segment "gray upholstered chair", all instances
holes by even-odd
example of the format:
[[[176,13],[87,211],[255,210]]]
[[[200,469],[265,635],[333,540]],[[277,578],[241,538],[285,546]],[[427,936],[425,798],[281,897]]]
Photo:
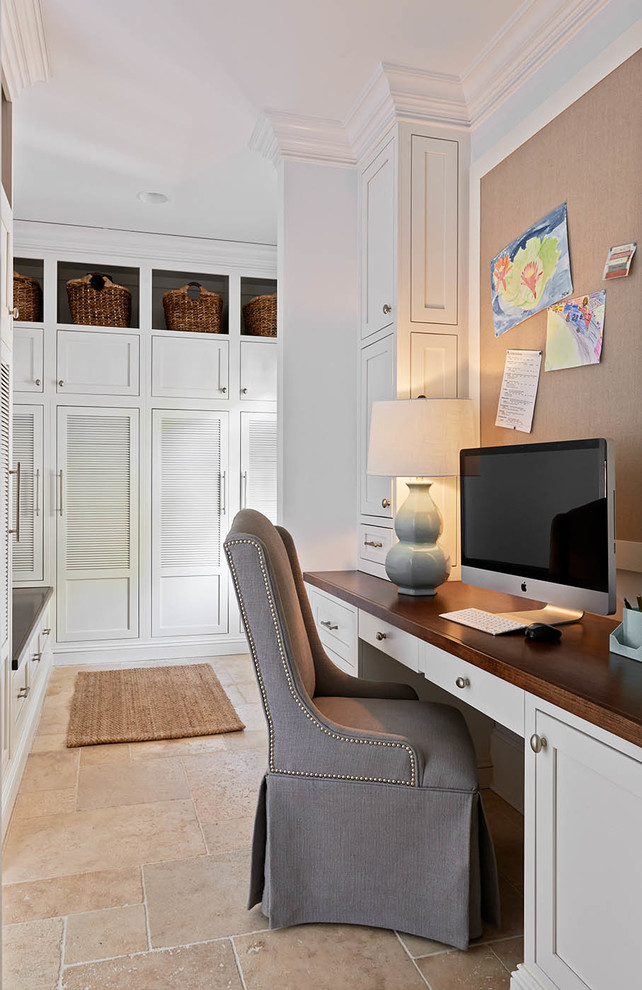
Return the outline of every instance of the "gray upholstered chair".
[[[349,923],[392,928],[465,948],[481,931],[482,917],[498,922],[498,903],[495,858],[478,790],[475,754],[462,714],[450,706],[419,701],[411,687],[352,678],[331,664],[318,637],[291,536],[251,509],[238,513],[224,544],[252,654],[269,729],[268,768],[261,788],[254,832],[249,907],[261,902],[272,929],[307,922]]]

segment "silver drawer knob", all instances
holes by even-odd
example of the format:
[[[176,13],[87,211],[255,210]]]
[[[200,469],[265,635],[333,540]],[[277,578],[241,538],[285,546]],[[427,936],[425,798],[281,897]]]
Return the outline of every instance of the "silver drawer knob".
[[[242,394],[246,395],[248,391],[247,387],[243,387],[240,389],[241,393]]]
[[[535,754],[539,753],[547,747],[547,741],[545,737],[541,737],[535,733],[530,738],[530,746],[532,750]]]
[[[456,686],[460,689],[464,689],[470,686],[470,680],[467,678],[459,676],[456,680]]]
[[[392,312],[392,308],[391,306],[387,304],[383,304],[383,308],[382,306],[384,316],[385,315],[387,315]]]
[[[379,641],[385,640],[387,638],[387,634],[383,632],[378,631],[376,634],[376,640]]]
[[[385,508],[389,507],[391,503],[389,499],[385,498],[384,497],[381,501],[381,504],[384,509]]]
[[[18,320],[19,318],[19,309],[15,306],[10,312],[10,314],[14,320]]]
[[[330,620],[321,620],[319,624],[331,631],[338,630],[338,625],[332,624]]]
[[[64,385],[64,379],[63,381],[62,379],[58,381],[58,386],[62,388]]]
[[[41,379],[37,378],[34,382],[35,386],[39,387],[41,384]]]
[[[226,393],[227,391],[227,387],[220,387],[219,390],[222,393]]]
[[[384,546],[381,542],[365,540],[364,542],[364,546],[369,546],[375,548],[381,548]]]

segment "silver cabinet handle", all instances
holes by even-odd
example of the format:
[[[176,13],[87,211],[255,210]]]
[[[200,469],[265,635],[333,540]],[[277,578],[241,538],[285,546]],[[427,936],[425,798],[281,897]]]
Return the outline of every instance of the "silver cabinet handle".
[[[24,686],[19,689],[19,691],[17,696],[20,700],[20,698],[25,698],[29,695],[30,687],[28,686]]]
[[[547,741],[545,737],[541,737],[536,733],[531,736],[529,741],[531,749],[535,754],[539,753],[547,747]]]
[[[241,508],[247,508],[247,493],[248,475],[247,471],[243,471],[241,477],[241,483],[242,487],[241,498]]]
[[[61,389],[64,385],[64,380],[60,379],[59,381],[58,379],[58,385]]]
[[[373,541],[369,540],[365,540],[364,542],[364,546],[369,546],[375,548],[382,548],[383,544],[380,542]]]
[[[375,637],[377,641],[382,641],[386,639],[387,639],[387,634],[383,632],[378,631]]]
[[[37,378],[34,381],[35,386],[39,387],[41,384],[41,379]]]
[[[221,507],[220,510],[221,514],[226,514],[226,473],[227,472],[223,471],[220,476]]]
[[[383,314],[387,315],[392,311],[392,307],[391,306],[387,304],[383,304]]]
[[[332,624],[330,620],[321,620],[319,624],[325,627],[329,630],[338,630],[339,626],[335,624]]]
[[[16,538],[16,543],[20,543],[20,506],[21,484],[21,463],[17,462],[15,470],[10,470],[9,475],[16,475],[16,523],[15,528],[7,530],[9,534],[15,534]]]
[[[59,515],[62,516],[63,514],[63,471],[61,468],[59,471]]]
[[[35,516],[39,516],[40,512],[40,469],[37,469],[35,473]]]
[[[34,654],[31,658],[32,662],[41,662],[42,652],[39,652]]]
[[[470,679],[459,676],[455,682],[456,686],[460,689],[464,689],[470,686]]]
[[[381,499],[381,504],[384,509],[390,506],[391,503],[389,499],[385,498]]]
[[[43,636],[49,636],[51,633],[51,628],[44,628],[42,632]]]

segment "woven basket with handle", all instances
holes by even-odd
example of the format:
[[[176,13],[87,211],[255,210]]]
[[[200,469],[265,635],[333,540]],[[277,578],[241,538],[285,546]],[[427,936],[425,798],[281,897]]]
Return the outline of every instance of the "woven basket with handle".
[[[13,271],[13,300],[14,308],[18,310],[17,319],[24,322],[37,322],[42,320],[42,289],[39,282],[34,278],[20,274]]]
[[[277,293],[269,295],[256,296],[243,306],[244,332],[250,335],[272,337],[277,336]]]
[[[163,304],[167,329],[177,331],[186,331],[208,333],[220,333],[223,307],[223,297],[219,294],[206,289],[199,283],[193,281],[177,289],[168,290],[163,296]]]
[[[109,275],[95,272],[81,278],[69,280],[66,285],[72,321],[75,324],[99,326],[129,327],[131,314],[131,292],[126,287],[116,284]]]

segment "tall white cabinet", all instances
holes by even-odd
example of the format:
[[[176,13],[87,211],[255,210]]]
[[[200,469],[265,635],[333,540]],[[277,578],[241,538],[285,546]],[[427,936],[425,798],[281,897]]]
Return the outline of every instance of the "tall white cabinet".
[[[13,466],[21,464],[20,543],[13,546],[15,585],[54,585],[56,594],[53,646],[57,663],[127,663],[241,651],[245,645],[221,545],[233,517],[241,506],[255,507],[275,520],[277,467],[276,340],[246,334],[242,306],[254,296],[276,292],[276,253],[272,248],[211,242],[165,236],[95,231],[79,233],[71,228],[20,222],[17,227],[16,269],[39,280],[44,290],[43,321],[35,324],[16,323]],[[65,281],[91,271],[106,272],[132,292],[132,320],[127,329],[71,324]],[[224,297],[221,333],[181,332],[166,329],[162,301],[163,292],[195,280]]]

